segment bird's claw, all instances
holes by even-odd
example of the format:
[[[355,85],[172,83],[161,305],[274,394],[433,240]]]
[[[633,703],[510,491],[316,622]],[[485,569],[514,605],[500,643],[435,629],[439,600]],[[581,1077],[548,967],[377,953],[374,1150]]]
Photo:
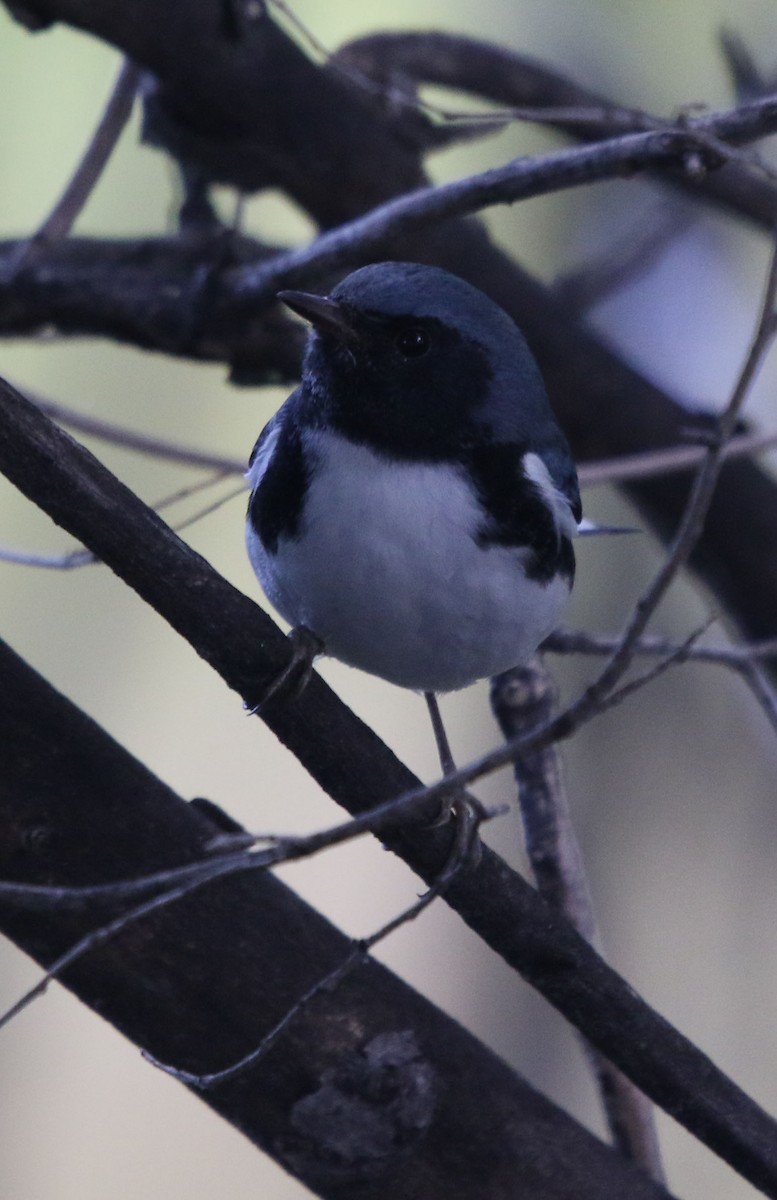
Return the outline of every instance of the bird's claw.
[[[249,715],[255,715],[264,711],[269,703],[275,699],[282,698],[287,701],[294,701],[303,693],[311,678],[315,658],[324,651],[324,644],[307,626],[299,625],[290,630],[288,638],[292,648],[291,656],[287,664],[271,681],[258,703],[251,707],[246,706]]]
[[[477,867],[481,854],[481,845],[478,835],[478,829],[485,815],[482,805],[473,797],[461,792],[455,796],[451,802],[445,805],[432,827],[438,826],[453,817],[455,824],[453,840],[445,863],[433,886],[435,890],[442,890],[459,871],[466,866]]]

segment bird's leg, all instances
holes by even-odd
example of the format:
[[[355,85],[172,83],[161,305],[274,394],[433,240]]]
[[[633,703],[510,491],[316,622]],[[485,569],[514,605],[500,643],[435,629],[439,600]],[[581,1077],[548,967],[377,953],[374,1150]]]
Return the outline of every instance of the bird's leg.
[[[479,815],[475,810],[478,803],[469,800],[462,788],[443,802],[439,815],[433,823],[436,826],[446,823],[453,814],[456,824],[456,833],[451,853],[441,875],[441,880],[447,881],[451,876],[470,856],[473,850]],[[432,692],[423,692],[432,724],[439,758],[444,777],[452,774],[456,769],[446,732],[443,723],[436,694]]]
[[[291,629],[288,635],[292,648],[292,653],[288,663],[271,681],[262,697],[256,705],[248,709],[249,715],[260,713],[272,700],[281,697],[287,700],[296,700],[306,688],[311,678],[315,658],[324,652],[324,642],[303,624]]]
[[[449,775],[456,769],[446,732],[443,724],[436,693],[429,691],[425,691],[424,696],[428,709],[432,725],[440,763],[444,775]]]

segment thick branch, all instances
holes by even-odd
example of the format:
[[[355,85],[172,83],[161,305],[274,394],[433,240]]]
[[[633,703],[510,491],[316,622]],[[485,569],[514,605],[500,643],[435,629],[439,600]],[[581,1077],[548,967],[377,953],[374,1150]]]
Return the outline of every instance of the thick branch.
[[[669,1197],[533,1090],[459,1026],[371,959],[296,1017],[275,1049],[248,1075],[200,1095],[211,1106],[320,1196],[376,1200],[400,1195],[422,1200],[510,1196],[517,1178],[527,1200],[604,1200],[618,1194],[648,1200]],[[227,1063],[254,1046],[306,989],[350,954],[348,940],[276,879],[262,871],[222,880],[133,927],[93,952],[67,974],[66,984],[138,1045],[171,1062],[206,1071]],[[0,758],[0,820],[3,873],[20,880],[103,881],[201,857],[214,828],[0,643]],[[2,902],[0,927],[29,953],[45,964],[102,919],[105,907],[73,913],[23,913]],[[334,1113],[337,1100],[348,1107],[350,1139],[344,1142]]]
[[[230,363],[235,373],[249,367],[253,378],[288,381],[297,377],[303,330],[275,307],[225,312],[214,302],[223,268],[244,261],[258,262],[277,253],[249,239],[230,237],[226,250],[211,236],[202,239],[183,237],[113,240],[71,238],[49,249],[44,259],[27,262],[17,274],[16,263],[27,242],[0,242],[0,330],[4,336],[33,335],[40,330],[54,328],[63,335],[94,335],[177,356]]]

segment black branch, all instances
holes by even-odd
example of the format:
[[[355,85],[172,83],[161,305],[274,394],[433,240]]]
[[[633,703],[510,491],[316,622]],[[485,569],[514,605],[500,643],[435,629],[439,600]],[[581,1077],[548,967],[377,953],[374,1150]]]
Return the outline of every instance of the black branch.
[[[402,1196],[460,1200],[511,1195],[518,1180],[525,1200],[606,1200],[616,1194],[642,1200],[668,1200],[670,1196],[534,1090],[472,1036],[378,963],[368,958],[291,1022],[282,1038],[249,1074],[198,1095],[319,1196],[377,1200]],[[156,1057],[199,1072],[226,1065],[255,1046],[307,989],[350,955],[351,942],[267,871],[251,871],[220,880],[127,928],[69,969],[62,982],[130,1039]],[[202,859],[216,829],[201,811],[182,800],[0,641],[0,839],[3,875],[18,882],[104,883]],[[0,929],[45,966],[119,907],[93,904],[84,911],[27,912],[0,901]]]

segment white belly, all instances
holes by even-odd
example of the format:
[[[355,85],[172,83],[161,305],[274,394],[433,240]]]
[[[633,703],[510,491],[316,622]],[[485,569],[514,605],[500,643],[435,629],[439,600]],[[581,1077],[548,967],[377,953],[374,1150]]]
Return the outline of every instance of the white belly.
[[[270,601],[291,625],[306,624],[323,642],[329,655],[403,686],[420,690],[445,691],[456,689],[525,661],[554,627],[570,591],[562,579],[543,585],[526,578],[521,567],[524,550],[506,547],[479,548],[472,536],[480,524],[479,506],[466,479],[458,469],[421,464],[389,462],[333,433],[314,433],[309,444],[319,463],[308,492],[298,539],[280,539],[277,555],[266,554],[249,524],[248,549],[255,570]]]

